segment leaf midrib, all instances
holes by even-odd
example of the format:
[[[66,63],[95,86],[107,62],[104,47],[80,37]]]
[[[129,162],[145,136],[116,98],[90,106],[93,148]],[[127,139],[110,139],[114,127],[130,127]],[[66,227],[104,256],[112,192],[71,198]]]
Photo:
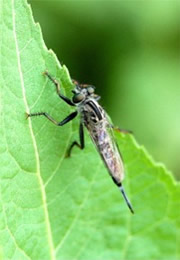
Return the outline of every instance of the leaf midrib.
[[[36,172],[40,187],[40,189],[42,197],[42,202],[45,218],[45,223],[47,231],[47,236],[50,254],[51,259],[53,260],[57,259],[55,257],[54,242],[53,244],[52,232],[50,224],[49,216],[48,212],[46,194],[45,189],[41,175],[40,162],[38,150],[36,141],[35,136],[33,132],[31,120],[28,120],[28,123],[31,137],[35,154],[36,164]],[[24,80],[21,66],[21,62],[19,49],[17,37],[16,32],[16,19],[14,0],[12,0],[12,16],[13,22],[12,20],[13,26],[13,34],[15,43],[17,59],[18,68],[20,79],[22,91],[23,100],[25,107],[26,112],[29,113],[30,110],[28,104],[26,97],[26,94],[24,84]]]

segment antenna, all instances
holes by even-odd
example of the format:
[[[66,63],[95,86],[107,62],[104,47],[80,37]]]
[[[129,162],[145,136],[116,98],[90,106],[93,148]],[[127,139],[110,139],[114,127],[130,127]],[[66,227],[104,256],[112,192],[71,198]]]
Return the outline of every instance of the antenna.
[[[127,205],[129,208],[132,214],[134,214],[134,211],[129,200],[126,195],[125,191],[121,183],[120,185],[118,185],[121,192],[127,204]]]

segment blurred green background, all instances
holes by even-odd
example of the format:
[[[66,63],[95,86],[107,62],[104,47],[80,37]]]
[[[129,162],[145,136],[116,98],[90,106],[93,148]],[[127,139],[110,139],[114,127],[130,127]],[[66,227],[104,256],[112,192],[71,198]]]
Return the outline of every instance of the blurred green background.
[[[44,1],[28,0],[32,7],[35,20],[40,23],[46,45],[56,53],[60,61],[68,67],[71,77],[83,83],[89,83],[96,86],[96,92],[102,96],[101,103],[111,117],[115,125],[125,129],[132,130],[138,142],[146,147],[146,148],[156,161],[163,162],[180,180],[180,6],[178,1]]]

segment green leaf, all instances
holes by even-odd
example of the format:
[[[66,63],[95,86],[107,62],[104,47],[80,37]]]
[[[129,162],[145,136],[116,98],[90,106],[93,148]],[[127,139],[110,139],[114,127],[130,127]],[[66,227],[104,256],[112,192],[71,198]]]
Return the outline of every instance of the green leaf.
[[[59,121],[70,113],[71,108],[56,96],[54,85],[41,74],[47,70],[60,82],[65,95],[71,97],[72,84],[66,67],[60,65],[52,51],[48,51],[43,41],[39,25],[34,23],[30,8],[25,0],[1,0],[0,11],[0,62],[0,138],[1,142],[0,149],[0,253],[1,259],[34,259],[39,260],[54,259],[88,259],[119,259],[170,259],[174,260],[180,258],[179,244],[180,224],[179,212],[180,204],[179,200],[180,194],[179,185],[162,165],[154,163],[144,150],[135,143],[133,136],[116,133],[116,137],[125,163],[126,175],[124,185],[134,207],[135,215],[130,213],[119,191],[109,176],[87,133],[86,134],[86,149],[81,151],[75,147],[71,158],[65,158],[66,151],[71,142],[78,138],[78,118],[63,127],[58,128],[42,117],[25,120],[25,112],[33,112],[46,111]]]

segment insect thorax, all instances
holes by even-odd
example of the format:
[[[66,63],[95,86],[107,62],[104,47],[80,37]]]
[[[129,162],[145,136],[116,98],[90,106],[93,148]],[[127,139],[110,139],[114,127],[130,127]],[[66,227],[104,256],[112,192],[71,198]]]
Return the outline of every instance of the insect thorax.
[[[103,123],[105,119],[105,113],[101,106],[93,99],[88,99],[77,107],[81,115],[81,119],[85,125],[87,127],[91,127],[103,124]]]

